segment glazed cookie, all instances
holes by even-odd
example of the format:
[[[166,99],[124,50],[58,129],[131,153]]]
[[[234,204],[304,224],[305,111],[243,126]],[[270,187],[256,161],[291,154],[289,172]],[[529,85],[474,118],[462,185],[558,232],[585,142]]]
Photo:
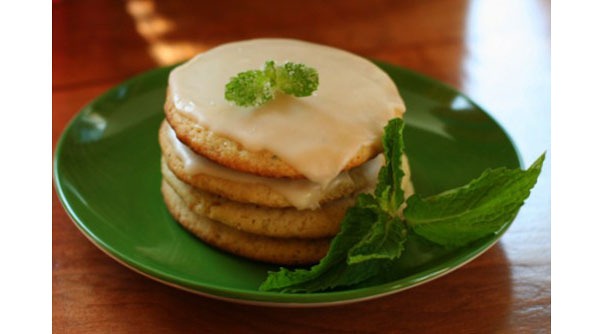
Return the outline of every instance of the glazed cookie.
[[[167,121],[175,131],[178,139],[195,152],[223,166],[243,172],[266,177],[301,179],[306,178],[303,174],[276,155],[266,150],[253,151],[245,148],[239,143],[223,135],[213,132],[198,124],[184,113],[178,111],[171,100],[171,94],[167,93],[167,99],[164,107]],[[367,145],[360,147],[356,153],[342,170],[347,170],[360,165],[380,153],[382,149],[379,141],[375,141]]]
[[[159,140],[164,160],[170,169],[179,179],[196,188],[216,194],[234,201],[272,207],[294,207],[302,209],[319,207],[319,205],[351,194],[365,188],[374,183],[382,160],[371,161],[347,172],[342,172],[330,185],[323,189],[318,185],[308,180],[284,179],[272,179],[239,172],[225,168],[193,152],[176,138],[173,131],[167,122],[163,122],[159,131]],[[293,190],[309,192],[309,196],[304,195],[296,196]]]

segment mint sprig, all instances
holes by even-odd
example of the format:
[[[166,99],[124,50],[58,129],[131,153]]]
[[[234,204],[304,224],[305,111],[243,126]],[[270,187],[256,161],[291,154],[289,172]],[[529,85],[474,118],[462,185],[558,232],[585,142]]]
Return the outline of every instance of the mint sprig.
[[[276,66],[274,61],[271,60],[266,62],[263,70],[251,70],[242,72],[230,79],[225,88],[225,99],[238,105],[244,107],[257,107],[271,100],[275,97],[277,91],[290,95],[298,97],[304,97],[309,96],[318,88],[319,82],[319,76],[315,69],[302,64],[287,62],[280,66]]]
[[[342,221],[340,231],[332,241],[328,254],[316,265],[308,269],[291,269],[282,268],[276,272],[269,272],[267,279],[260,285],[260,290],[286,292],[315,292],[352,286],[364,282],[393,268],[401,256],[408,236],[414,233],[436,244],[447,247],[461,247],[481,238],[496,233],[506,224],[512,221],[537,181],[545,156],[541,156],[527,170],[500,168],[485,171],[481,176],[464,186],[423,199],[415,194],[405,201],[401,185],[402,176],[401,159],[404,148],[402,132],[405,123],[400,119],[393,119],[386,126],[383,141],[386,164],[381,168],[374,194],[360,194],[354,207],[349,209]],[[405,202],[404,219],[400,218],[399,211]]]

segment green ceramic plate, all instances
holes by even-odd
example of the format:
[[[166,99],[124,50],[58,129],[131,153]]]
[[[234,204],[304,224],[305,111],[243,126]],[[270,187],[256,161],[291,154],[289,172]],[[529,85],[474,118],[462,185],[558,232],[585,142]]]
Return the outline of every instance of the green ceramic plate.
[[[406,289],[442,276],[475,258],[493,245],[508,227],[489,237],[463,248],[444,250],[416,238],[410,239],[397,271],[350,290],[305,294],[262,293],[257,288],[275,266],[250,261],[227,254],[204,244],[185,231],[171,218],[162,201],[160,191],[160,151],[157,139],[157,130],[163,118],[162,110],[169,68],[160,68],[135,77],[112,89],[89,104],[71,121],[57,145],[54,163],[55,185],[61,202],[76,225],[96,246],[121,263],[138,272],[169,285],[211,297],[244,303],[289,306],[309,306],[339,304],[374,298]],[[487,168],[500,166],[520,167],[519,157],[508,136],[496,122],[466,96],[439,82],[407,70],[383,63],[378,63],[396,82],[407,105],[405,140],[416,191],[424,195],[433,194],[468,182]]]

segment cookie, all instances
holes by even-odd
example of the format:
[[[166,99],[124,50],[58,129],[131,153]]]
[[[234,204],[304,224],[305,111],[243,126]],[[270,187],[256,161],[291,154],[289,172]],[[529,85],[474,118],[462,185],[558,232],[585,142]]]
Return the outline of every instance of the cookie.
[[[328,203],[318,210],[297,210],[293,208],[272,208],[236,202],[192,187],[177,178],[168,168],[164,162],[162,168],[163,178],[195,214],[203,216],[245,232],[267,236],[283,238],[311,238],[334,237],[339,231],[340,223],[345,214],[346,210],[354,204],[355,200],[351,197],[342,198]]]
[[[197,153],[219,164],[245,173],[249,173],[266,177],[302,179],[304,175],[295,168],[271,152],[264,150],[255,151],[247,149],[241,144],[227,137],[214,132],[202,126],[184,112],[178,111],[171,99],[171,95],[168,91],[164,108],[167,121],[175,131],[180,141]],[[360,165],[380,153],[382,149],[380,141],[378,140],[359,148],[353,157],[348,161],[343,170],[347,170]]]
[[[168,122],[163,122],[159,131],[159,141],[163,157],[169,168],[179,179],[192,186],[218,195],[234,201],[278,208],[287,207],[294,207],[295,202],[291,202],[289,197],[273,188],[273,182],[267,178],[257,177],[243,177],[237,180],[229,179],[223,175],[219,176],[212,175],[197,168],[186,167],[186,161],[182,154],[196,155],[189,159],[204,159],[188,149],[185,153],[177,150],[186,150],[187,147],[174,147],[182,142],[175,143]],[[366,170],[362,166],[343,173],[328,187],[322,193],[316,204],[321,204],[347,196],[373,183],[379,166],[374,165],[375,172]],[[278,184],[290,183],[290,187],[307,187],[308,180],[281,179]],[[213,164],[212,168],[219,168]],[[372,164],[377,164],[374,160]]]
[[[279,238],[266,237],[237,230],[194,213],[167,183],[163,181],[161,189],[166,207],[177,222],[190,232],[205,242],[224,251],[253,260],[282,265],[306,265],[316,263],[326,255],[331,239],[327,238],[313,239]]]

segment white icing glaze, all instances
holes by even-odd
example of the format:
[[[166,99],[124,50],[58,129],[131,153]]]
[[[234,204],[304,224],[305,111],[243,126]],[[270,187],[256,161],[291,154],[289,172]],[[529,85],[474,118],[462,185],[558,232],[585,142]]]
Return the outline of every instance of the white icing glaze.
[[[184,165],[184,171],[190,175],[201,174],[233,181],[245,184],[252,187],[252,184],[262,184],[270,188],[283,196],[291,204],[298,209],[315,209],[319,207],[319,203],[325,194],[331,189],[335,187],[342,182],[353,182],[359,178],[367,179],[367,183],[370,187],[375,183],[379,169],[383,165],[384,161],[383,155],[380,155],[368,162],[347,172],[342,172],[325,187],[319,184],[306,179],[287,179],[262,177],[251,174],[244,173],[224,167],[211,161],[197,154],[178,140],[173,129],[170,128],[168,137],[176,153],[182,161]]]
[[[325,186],[335,178],[362,146],[380,142],[384,127],[389,119],[402,116],[405,106],[393,82],[386,74],[370,61],[342,50],[296,40],[280,39],[258,39],[226,44],[203,53],[172,71],[169,80],[169,85],[175,106],[179,111],[191,114],[198,123],[214,132],[239,142],[248,150],[267,150],[278,156],[310,180]],[[301,98],[278,94],[275,99],[257,108],[245,108],[236,106],[224,99],[225,86],[230,79],[241,72],[254,69],[262,69],[266,60],[273,60],[280,65],[287,61],[306,64],[319,72],[319,87],[312,96]]]

